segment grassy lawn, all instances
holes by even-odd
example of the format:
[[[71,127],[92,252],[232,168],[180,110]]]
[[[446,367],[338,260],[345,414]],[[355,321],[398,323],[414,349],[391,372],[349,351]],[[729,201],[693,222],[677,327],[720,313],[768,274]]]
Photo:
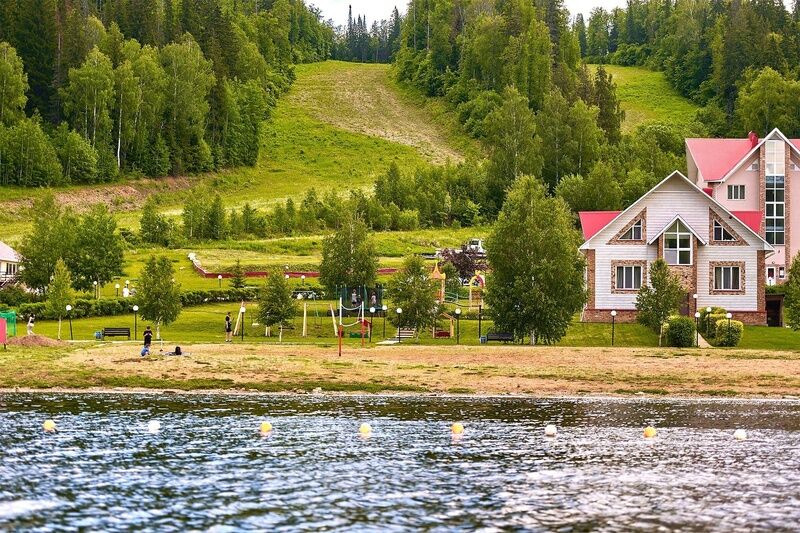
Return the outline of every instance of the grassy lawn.
[[[780,328],[760,326],[746,326],[739,347],[745,349],[762,349],[779,350],[796,351],[800,350],[800,332],[795,332],[787,328]]]
[[[699,108],[669,85],[663,73],[639,67],[627,67],[612,65],[604,65],[605,69],[613,75],[613,80],[617,86],[617,95],[626,114],[623,131],[628,132],[634,129],[638,125],[647,121],[664,121],[685,124],[694,120],[695,114]]]

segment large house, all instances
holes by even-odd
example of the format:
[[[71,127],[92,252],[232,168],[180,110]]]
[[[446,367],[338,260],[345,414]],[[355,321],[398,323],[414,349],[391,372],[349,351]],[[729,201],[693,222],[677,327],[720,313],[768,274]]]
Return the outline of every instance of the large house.
[[[745,215],[738,216],[680,172],[676,172],[666,178],[624,211],[580,212],[580,220],[585,240],[581,248],[586,258],[586,281],[588,300],[582,318],[586,321],[611,321],[611,310],[617,311],[617,320],[634,321],[636,314],[635,302],[640,287],[648,282],[649,266],[661,257],[680,278],[686,291],[682,313],[691,316],[700,308],[718,306],[730,311],[736,319],[751,324],[766,324],[765,297],[765,259],[775,254],[775,247],[760,235],[760,221],[755,216]]]
[[[0,287],[16,281],[18,272],[19,271],[20,257],[10,246],[0,241]]]
[[[766,284],[782,283],[786,279],[792,257],[800,251],[800,186],[793,188],[792,183],[800,178],[800,140],[787,138],[776,128],[762,139],[752,132],[747,139],[686,139],[688,176],[695,184],[704,189],[719,203],[753,228],[774,247],[775,252],[765,263]]]

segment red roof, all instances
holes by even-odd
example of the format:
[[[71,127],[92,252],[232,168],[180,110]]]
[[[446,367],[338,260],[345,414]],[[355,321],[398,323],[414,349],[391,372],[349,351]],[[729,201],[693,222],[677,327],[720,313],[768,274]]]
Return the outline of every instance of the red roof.
[[[621,211],[591,211],[589,212],[583,211],[579,213],[579,216],[585,241],[589,239],[602,229],[621,213]]]
[[[741,161],[754,146],[751,139],[739,139],[691,138],[686,140],[687,147],[704,180],[708,182],[720,180]],[[791,139],[790,142],[800,151],[800,139]]]
[[[705,139],[695,138],[686,140],[687,147],[704,180],[709,181],[717,181],[722,179],[736,164],[740,162],[753,147],[750,139]]]
[[[731,211],[732,214],[757,234],[759,234],[762,217],[762,213],[759,211]]]

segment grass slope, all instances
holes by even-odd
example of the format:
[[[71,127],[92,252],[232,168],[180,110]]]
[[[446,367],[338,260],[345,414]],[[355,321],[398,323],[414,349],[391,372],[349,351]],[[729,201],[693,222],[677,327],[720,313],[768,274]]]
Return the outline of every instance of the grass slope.
[[[690,101],[682,96],[673,88],[668,83],[663,73],[639,67],[628,67],[612,65],[603,66],[612,76],[617,86],[617,95],[626,114],[623,131],[628,132],[634,129],[639,124],[649,121],[666,121],[684,124],[693,121],[698,107]]]
[[[249,202],[255,206],[265,207],[290,197],[298,199],[313,186],[321,192],[332,188],[343,193],[353,188],[366,188],[394,161],[403,169],[410,170],[426,163],[463,160],[462,146],[468,146],[470,141],[458,136],[433,109],[421,106],[396,85],[387,65],[365,65],[337,62],[297,66],[297,81],[288,94],[281,98],[271,118],[265,125],[259,162],[254,168],[241,168],[189,178],[175,178],[152,180],[124,180],[115,184],[53,188],[60,202],[81,211],[96,203],[104,203],[117,212],[120,226],[138,228],[139,209],[148,193],[157,193],[166,212],[177,215],[185,198],[198,187],[208,187],[221,193],[229,207]],[[0,186],[0,222],[3,226],[3,240],[13,244],[30,227],[27,208],[33,199],[44,194],[45,190]]]

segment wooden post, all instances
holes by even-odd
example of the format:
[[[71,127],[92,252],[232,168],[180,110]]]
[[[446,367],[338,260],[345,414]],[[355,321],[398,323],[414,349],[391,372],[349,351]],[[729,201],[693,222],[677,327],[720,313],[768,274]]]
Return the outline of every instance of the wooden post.
[[[306,337],[307,335],[307,302],[304,301],[303,320],[302,333],[302,337]]]
[[[338,354],[340,358],[342,354],[342,344],[343,326],[339,324],[338,333]]]

